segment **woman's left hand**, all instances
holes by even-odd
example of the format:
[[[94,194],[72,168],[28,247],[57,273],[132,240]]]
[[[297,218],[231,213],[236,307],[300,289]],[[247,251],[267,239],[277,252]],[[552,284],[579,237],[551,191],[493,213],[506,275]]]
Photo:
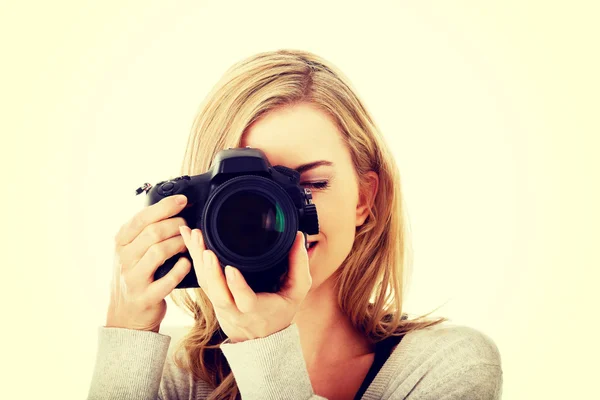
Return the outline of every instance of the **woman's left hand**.
[[[202,232],[198,229],[191,230],[186,226],[181,226],[180,230],[186,246],[190,253],[199,285],[211,301],[222,330],[233,343],[269,336],[290,326],[300,305],[310,289],[312,284],[309,267],[308,257],[302,232],[298,231],[289,256],[289,271],[285,282],[278,293],[255,293],[250,287],[239,270],[229,265],[225,266],[225,275],[219,264],[216,255],[205,247]]]

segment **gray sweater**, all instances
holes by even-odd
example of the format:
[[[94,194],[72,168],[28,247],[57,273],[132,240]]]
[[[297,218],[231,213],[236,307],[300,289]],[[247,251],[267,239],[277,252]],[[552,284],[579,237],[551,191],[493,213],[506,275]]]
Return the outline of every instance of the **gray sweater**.
[[[436,399],[500,399],[503,381],[500,355],[496,345],[490,337],[472,328],[446,323],[408,333],[390,355],[362,397],[363,400]],[[96,362],[93,373],[88,399],[136,399],[159,400],[205,399],[212,390],[204,381],[196,381],[172,362],[171,336],[159,333],[118,328],[100,327]],[[232,370],[243,400],[327,400],[314,393],[305,364],[296,323],[267,337],[232,344],[225,341],[220,347]]]

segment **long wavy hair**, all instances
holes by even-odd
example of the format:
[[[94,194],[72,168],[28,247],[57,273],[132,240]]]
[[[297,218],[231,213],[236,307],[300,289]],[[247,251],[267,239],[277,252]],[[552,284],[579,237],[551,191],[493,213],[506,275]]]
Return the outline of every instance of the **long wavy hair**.
[[[332,277],[336,286],[338,305],[354,326],[372,343],[444,322],[447,318],[427,319],[429,313],[410,320],[402,311],[404,289],[412,266],[412,251],[409,241],[409,227],[404,208],[399,171],[387,143],[347,78],[331,63],[310,52],[294,50],[279,50],[256,54],[236,63],[228,69],[203,102],[192,126],[180,174],[197,175],[207,171],[217,152],[230,147],[240,147],[243,136],[249,126],[267,113],[279,108],[300,103],[310,103],[332,117],[349,152],[359,180],[359,188],[366,188],[363,178],[368,171],[375,171],[379,177],[379,188],[368,216],[363,225],[357,227],[353,246],[348,256]],[[175,304],[193,316],[195,323],[178,344],[174,353],[174,363],[192,374],[196,380],[202,380],[215,388],[208,399],[240,399],[239,391],[226,359],[218,346],[227,338],[221,329],[209,299],[200,288],[173,291],[170,296]]]

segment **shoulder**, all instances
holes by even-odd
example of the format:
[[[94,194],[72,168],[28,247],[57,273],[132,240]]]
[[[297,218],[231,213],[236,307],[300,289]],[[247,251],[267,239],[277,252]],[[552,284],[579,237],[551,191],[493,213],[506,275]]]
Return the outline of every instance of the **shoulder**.
[[[417,398],[422,395],[435,393],[434,398],[446,396],[450,398],[481,398],[498,399],[501,392],[502,380],[501,357],[497,346],[490,336],[472,327],[452,324],[446,322],[407,333],[391,355],[387,362],[387,375],[381,378],[387,381],[388,389],[393,391],[395,395],[410,394]]]
[[[442,359],[451,359],[462,364],[483,363],[497,365],[501,365],[501,358],[499,350],[494,340],[488,335],[479,330],[468,326],[452,324],[446,322],[426,328],[407,333],[395,351],[403,352],[405,357],[427,356]]]

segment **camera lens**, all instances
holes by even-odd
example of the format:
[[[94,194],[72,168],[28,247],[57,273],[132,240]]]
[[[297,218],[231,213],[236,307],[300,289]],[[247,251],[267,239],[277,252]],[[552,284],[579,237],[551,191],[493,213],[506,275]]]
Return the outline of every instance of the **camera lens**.
[[[240,191],[229,196],[220,206],[216,220],[216,230],[223,244],[233,252],[244,257],[256,257],[267,253],[280,238],[285,230],[285,218],[281,206],[257,192],[249,191]]]

